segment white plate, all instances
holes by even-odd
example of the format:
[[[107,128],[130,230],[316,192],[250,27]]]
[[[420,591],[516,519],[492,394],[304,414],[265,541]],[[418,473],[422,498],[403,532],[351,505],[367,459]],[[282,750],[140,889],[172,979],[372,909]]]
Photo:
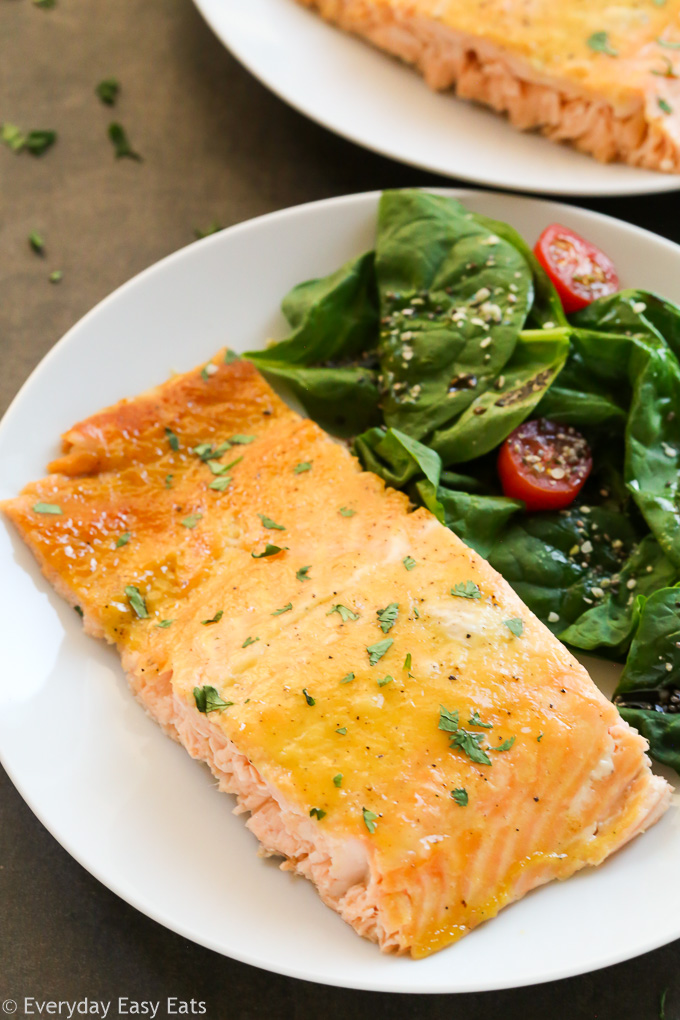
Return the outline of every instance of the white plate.
[[[317,14],[289,0],[193,0],[220,40],[261,82],[296,109],[340,135],[378,153],[441,174],[498,187],[556,195],[613,195],[663,192],[680,188],[680,177],[615,164],[605,165],[564,145],[555,144],[534,133],[519,133],[502,117],[482,107],[431,91],[416,72],[359,40],[323,22]]]
[[[61,844],[95,876],[138,909],[186,937],[222,953],[274,971],[324,983],[372,990],[443,992],[495,989],[565,977],[637,955],[680,936],[680,888],[676,880],[680,846],[680,817],[672,809],[660,823],[601,867],[536,891],[452,948],[420,962],[383,956],[320,902],[311,885],[256,857],[256,843],[208,773],[147,718],[128,691],[115,652],[83,634],[78,616],[52,592],[17,535],[5,524],[0,525],[0,750],[5,767],[28,804]],[[80,418],[164,379],[171,369],[188,370],[226,343],[241,351],[285,330],[277,310],[282,295],[296,282],[325,273],[373,244],[377,194],[330,200],[280,212],[227,230],[178,252],[138,276],[96,307],[57,344],[23,387],[0,426],[0,499],[14,495],[26,482],[42,476],[60,433]],[[680,302],[680,248],[647,232],[580,209],[504,195],[458,192],[473,208],[512,223],[530,240],[555,218],[581,232],[615,256],[624,283],[655,288]],[[599,682],[610,683],[613,667],[595,669]]]

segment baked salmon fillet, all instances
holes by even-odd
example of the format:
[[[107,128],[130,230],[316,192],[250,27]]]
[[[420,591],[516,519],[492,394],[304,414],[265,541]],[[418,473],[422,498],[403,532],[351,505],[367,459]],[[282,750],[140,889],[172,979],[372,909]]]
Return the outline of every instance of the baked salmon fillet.
[[[303,5],[317,9],[323,17],[415,66],[434,90],[455,89],[459,96],[478,101],[504,113],[518,129],[537,129],[556,141],[566,141],[604,161],[621,160],[633,165],[673,173],[680,173],[680,53],[680,0],[622,0],[615,4],[605,0],[492,0],[299,0]]]
[[[93,416],[63,435],[63,455],[49,466],[51,473],[2,506],[58,592],[80,612],[87,632],[117,645],[133,691],[148,713],[195,758],[204,760],[247,819],[265,854],[282,855],[283,866],[313,881],[325,903],[382,949],[422,957],[450,944],[530,889],[600,862],[657,819],[669,803],[670,786],[650,771],[645,740],[625,723],[562,644],[533,616],[498,573],[423,508],[412,512],[407,497],[362,468],[346,449],[282,402],[250,363],[222,352],[209,364]]]

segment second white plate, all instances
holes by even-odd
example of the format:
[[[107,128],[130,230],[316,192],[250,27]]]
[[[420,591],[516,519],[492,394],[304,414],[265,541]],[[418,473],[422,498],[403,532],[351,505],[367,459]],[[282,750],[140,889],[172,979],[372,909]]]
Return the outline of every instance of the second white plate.
[[[603,164],[564,145],[555,144],[538,135],[518,132],[502,117],[483,107],[431,91],[416,72],[368,45],[323,22],[319,16],[290,0],[250,0],[246,3],[223,0],[193,0],[220,40],[260,81],[297,110],[340,135],[380,154],[444,175],[497,187],[555,195],[618,195],[663,192],[680,188],[680,177],[616,164]]]

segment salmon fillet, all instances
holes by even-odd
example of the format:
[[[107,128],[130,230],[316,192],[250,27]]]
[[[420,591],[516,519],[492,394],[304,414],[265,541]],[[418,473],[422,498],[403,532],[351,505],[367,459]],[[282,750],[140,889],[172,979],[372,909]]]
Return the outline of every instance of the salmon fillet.
[[[633,165],[673,173],[680,173],[680,86],[676,68],[680,67],[680,0],[667,0],[661,3],[627,0],[614,4],[606,0],[438,0],[299,0],[303,5],[317,9],[324,18],[365,39],[417,68],[436,91],[454,88],[460,97],[479,101],[506,115],[521,130],[537,129],[555,141],[567,141],[602,161],[620,160]]]
[[[2,505],[56,590],[81,613],[86,631],[117,645],[134,694],[165,731],[210,766],[222,790],[234,794],[265,854],[282,855],[284,867],[312,880],[325,903],[384,950],[422,957],[451,943],[534,887],[599,862],[657,819],[669,803],[670,786],[650,771],[645,740],[624,722],[575,659],[527,609],[499,574],[423,508],[412,512],[406,497],[361,468],[348,450],[282,403],[250,363],[220,354],[210,364],[84,420],[63,436],[63,455],[50,465],[50,474]]]

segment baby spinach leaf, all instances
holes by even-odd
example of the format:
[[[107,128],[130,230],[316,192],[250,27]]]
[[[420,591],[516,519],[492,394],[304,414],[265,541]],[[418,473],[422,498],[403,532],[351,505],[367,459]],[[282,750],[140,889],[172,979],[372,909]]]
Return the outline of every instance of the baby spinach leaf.
[[[603,394],[568,388],[554,384],[546,391],[532,416],[548,418],[559,423],[568,424],[580,429],[584,427],[602,427],[622,433],[625,427],[627,415],[626,409],[622,407],[611,398]]]
[[[423,502],[440,521],[444,522],[444,511],[436,496],[441,470],[441,459],[436,452],[399,430],[391,428],[386,431],[380,428],[374,428],[356,437],[354,450],[365,468],[374,472],[395,488],[402,488],[419,475],[426,475],[418,486],[418,492]]]
[[[511,517],[524,508],[524,504],[520,501],[502,497],[477,495],[465,492],[457,492],[441,487],[437,490],[437,497],[444,510],[444,523],[468,545],[482,556],[487,556],[503,532]]]
[[[385,191],[380,201],[376,253],[376,274],[380,296],[381,324],[379,351],[385,390],[383,409],[386,424],[419,438],[455,418],[492,383],[510,357],[532,301],[533,288],[530,268],[515,247],[495,234],[457,201],[415,190]]]
[[[430,446],[440,454],[444,464],[461,463],[483,455],[498,447],[522,421],[529,416],[562,368],[569,352],[569,329],[560,328],[553,330],[527,331],[520,336],[512,356],[494,385],[475,399],[452,425],[434,432]]]

